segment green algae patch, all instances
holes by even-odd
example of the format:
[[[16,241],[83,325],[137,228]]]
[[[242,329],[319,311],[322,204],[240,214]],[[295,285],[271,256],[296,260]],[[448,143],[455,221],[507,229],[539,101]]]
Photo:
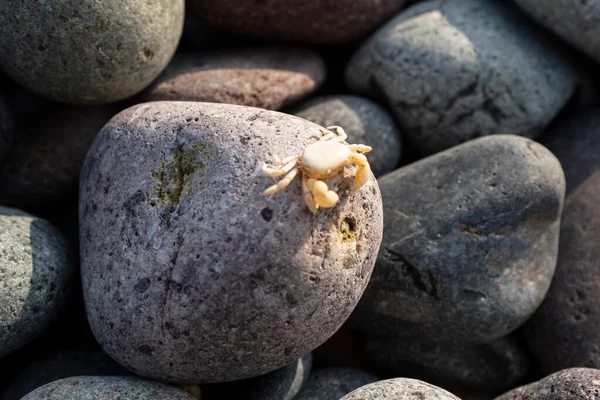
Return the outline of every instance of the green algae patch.
[[[342,243],[348,243],[356,241],[356,222],[351,218],[346,217],[341,223],[338,230],[342,238]]]
[[[162,156],[161,163],[159,169],[151,172],[152,177],[158,182],[155,192],[157,200],[162,203],[171,204],[179,203],[183,189],[193,175],[204,167],[203,157],[206,150],[206,145],[202,142],[197,142],[192,145],[180,145],[173,149],[168,156]]]

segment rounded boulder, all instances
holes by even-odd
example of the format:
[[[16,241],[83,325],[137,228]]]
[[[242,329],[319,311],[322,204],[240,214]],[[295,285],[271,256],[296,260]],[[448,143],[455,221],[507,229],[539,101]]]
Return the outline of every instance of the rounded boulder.
[[[283,191],[267,197],[262,192],[278,180],[264,175],[260,167],[275,154],[282,158],[302,153],[307,144],[317,140],[315,124],[286,114],[254,108],[221,104],[185,102],[153,102],[132,107],[115,116],[97,136],[83,167],[80,194],[80,228],[83,290],[88,318],[94,334],[107,353],[138,375],[174,382],[210,383],[249,378],[281,368],[314,349],[333,335],[354,309],[368,282],[382,237],[382,203],[377,183],[373,175],[361,189],[351,194],[353,166],[326,182],[341,198],[335,207],[312,214],[303,202],[300,175]]]

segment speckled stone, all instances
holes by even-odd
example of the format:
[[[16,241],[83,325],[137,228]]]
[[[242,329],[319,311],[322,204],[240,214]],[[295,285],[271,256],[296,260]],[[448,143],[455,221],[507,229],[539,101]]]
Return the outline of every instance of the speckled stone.
[[[477,344],[486,343],[506,335],[520,326],[531,316],[543,300],[552,279],[557,259],[559,226],[565,188],[565,178],[559,162],[546,148],[531,140],[512,135],[494,135],[471,141],[397,170],[379,179],[384,207],[384,236],[374,271],[367,288],[352,318],[353,325],[360,330],[426,342],[456,344]]]
[[[284,367],[257,377],[243,380],[202,386],[202,393],[203,399],[210,400],[226,399],[247,400],[286,400],[297,399],[296,396],[306,382],[311,372],[312,364],[312,355],[309,354]]]
[[[425,155],[435,153],[477,137],[494,134],[515,134],[531,138],[536,137],[563,107],[573,92],[575,84],[575,71],[559,56],[542,32],[538,31],[517,7],[505,1],[485,0],[433,0],[418,3],[401,13],[389,22],[361,47],[349,63],[346,73],[346,81],[350,90],[383,98],[392,108],[400,123],[403,135]]]
[[[49,383],[37,389],[25,396],[21,400],[94,400],[98,399],[107,400],[191,400],[195,398],[180,389],[166,384],[134,377],[106,376],[74,376]]]
[[[403,378],[396,378],[376,382],[362,387],[341,398],[340,400],[421,400],[425,399],[430,400],[460,400],[455,396],[448,392],[438,387],[418,380]]]
[[[26,93],[20,93],[16,104],[17,108],[15,126],[16,134],[10,152],[0,164],[0,204],[21,208],[45,206],[62,201],[67,193],[76,189],[81,167],[86,154],[94,138],[106,122],[118,112],[118,108],[112,105],[85,107],[74,107],[54,103]]]
[[[447,389],[476,392],[500,393],[513,388],[524,382],[530,370],[531,363],[525,346],[514,336],[507,336],[485,344],[473,346],[465,345],[431,345],[389,337],[377,335],[367,335],[367,352],[374,361],[390,370],[394,375],[420,379]]]
[[[496,400],[597,400],[600,394],[600,370],[588,368],[572,368],[557,372],[529,385],[519,387],[501,396],[496,398]]]
[[[163,1],[159,0],[124,0],[41,2],[30,0],[0,2],[0,68],[19,84],[40,95],[56,101],[74,104],[98,104],[112,102],[126,98],[139,92],[158,76],[170,60],[177,46],[183,29],[184,11],[184,0]]]
[[[325,127],[337,125],[343,127],[348,136],[347,143],[362,143],[373,147],[373,151],[369,153],[369,159],[374,175],[378,177],[395,169],[398,164],[401,154],[401,139],[400,134],[393,120],[384,108],[371,100],[362,97],[349,95],[339,95],[314,98],[304,103],[292,112],[296,115]]]
[[[516,0],[516,3],[520,5],[525,11],[539,22],[559,36],[574,47],[588,55],[600,63],[600,0],[553,0],[549,1],[545,0]]]
[[[546,298],[526,327],[526,336],[535,355],[541,362],[541,366],[546,373],[572,367],[585,367],[600,368],[600,290],[600,248],[599,244],[600,230],[600,112],[600,104],[573,115],[557,124],[544,138],[544,143],[559,159],[564,169],[567,181],[567,190],[560,232],[559,252],[555,275]]]
[[[318,88],[325,79],[326,67],[319,55],[309,49],[285,46],[270,46],[228,50],[208,53],[178,53],[162,75],[140,96],[139,102],[165,100],[211,102],[233,104],[276,110],[300,100]]]
[[[187,0],[186,5],[190,13],[200,19],[216,27],[230,32],[280,41],[308,43],[339,43],[353,41],[359,39],[391,16],[405,4],[407,0],[382,0],[375,2],[371,0],[337,0],[333,3],[327,0]]]
[[[361,370],[353,368],[339,367],[332,367],[314,371],[300,392],[293,400],[337,400],[356,389],[379,380],[379,378]]]
[[[341,326],[355,307],[368,282],[382,237],[383,213],[379,189],[374,176],[355,194],[348,193],[354,181],[348,168],[347,178],[340,176],[328,180],[329,186],[341,196],[335,208],[319,210],[314,216],[303,203],[299,177],[282,192],[267,197],[262,192],[277,180],[262,174],[261,165],[275,153],[282,157],[301,153],[308,142],[315,140],[313,123],[283,113],[233,105],[186,102],[152,102],[129,108],[116,116],[100,131],[83,167],[80,196],[80,228],[83,288],[87,313],[94,334],[106,352],[123,365],[142,376],[174,382],[212,383],[254,377],[285,366],[322,344]]]
[[[20,400],[24,396],[34,390],[48,383],[61,379],[79,375],[104,376],[129,375],[128,371],[122,367],[101,350],[89,350],[85,349],[73,350],[67,349],[46,354],[40,359],[33,362],[21,373],[13,380],[4,392],[0,392],[0,400]]]
[[[0,358],[20,348],[40,336],[56,318],[65,305],[73,273],[71,266],[71,258],[67,241],[51,224],[46,221],[16,209],[0,206],[0,300]]]

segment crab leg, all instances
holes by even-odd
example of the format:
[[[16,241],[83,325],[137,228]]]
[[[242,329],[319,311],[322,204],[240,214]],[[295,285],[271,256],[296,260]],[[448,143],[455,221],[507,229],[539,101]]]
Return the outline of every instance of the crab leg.
[[[348,161],[350,163],[354,162],[358,167],[355,177],[355,183],[351,191],[356,191],[366,183],[370,177],[370,173],[371,169],[366,156],[360,153],[352,153]]]
[[[298,157],[294,156],[295,158],[288,162],[282,166],[271,167],[266,164],[263,165],[262,170],[264,174],[271,176],[279,176],[287,174],[289,172],[297,165]],[[288,160],[288,158],[284,159],[286,160],[280,161],[283,162]]]
[[[308,187],[314,196],[314,200],[316,204],[322,207],[327,208],[333,207],[338,202],[339,198],[337,194],[333,191],[329,190],[327,184],[323,181],[311,178],[307,181]]]
[[[264,192],[265,195],[270,195],[275,193],[287,187],[293,180],[299,171],[299,167],[295,167],[297,168],[292,169],[287,175],[276,184],[266,189]]]
[[[311,191],[308,186],[308,179],[306,175],[307,174],[302,174],[302,189],[304,200],[306,204],[309,209],[313,214],[317,212],[319,206],[316,204]]]
[[[360,144],[350,144],[349,147],[351,151],[358,151],[362,153],[366,153],[371,151],[372,149],[372,147],[366,145]]]
[[[331,132],[326,135],[321,139],[323,140],[334,140],[338,142],[343,142],[347,139],[347,135],[344,130],[344,129],[339,126],[330,126],[326,128],[329,130],[333,129],[334,132]]]

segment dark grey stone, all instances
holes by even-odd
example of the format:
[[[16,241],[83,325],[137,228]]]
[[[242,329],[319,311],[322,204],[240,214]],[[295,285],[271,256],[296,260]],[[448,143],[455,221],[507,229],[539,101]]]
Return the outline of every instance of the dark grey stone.
[[[530,360],[525,346],[514,335],[501,338],[489,343],[474,346],[464,345],[433,345],[376,335],[367,335],[367,352],[374,361],[392,371],[394,375],[414,378],[423,380],[447,389],[476,392],[501,393],[515,387],[523,382],[530,370]]]
[[[573,115],[557,124],[543,139],[543,143],[555,154],[561,163],[566,175],[567,189],[560,232],[559,252],[555,275],[546,298],[526,327],[526,337],[543,370],[548,373],[571,367],[585,367],[600,368],[600,275],[600,120],[600,106],[595,106]]]
[[[33,362],[29,366],[12,381],[5,391],[0,394],[0,400],[19,400],[24,396],[34,390],[46,384],[57,380],[74,376],[86,375],[101,376],[124,375],[129,375],[128,371],[113,360],[105,353],[100,350],[94,350],[80,349],[78,350],[63,350],[44,355],[44,357]]]
[[[46,221],[16,209],[0,206],[0,300],[0,358],[20,348],[40,336],[58,316],[65,307],[73,274],[72,263],[68,243],[58,230]]]
[[[557,372],[529,385],[519,387],[495,399],[496,400],[595,400],[599,398],[600,394],[600,370],[588,368],[572,368]]]
[[[315,98],[304,103],[292,111],[295,115],[313,122],[325,127],[336,125],[342,126],[348,135],[348,143],[362,143],[373,147],[373,151],[369,155],[369,159],[374,175],[378,177],[395,169],[399,162],[401,154],[401,137],[395,123],[386,110],[371,100],[357,96],[347,95],[340,95]]]
[[[0,2],[0,68],[19,84],[40,95],[56,101],[74,104],[98,104],[112,102],[126,98],[139,92],[158,76],[171,59],[182,33],[184,16],[184,0],[163,1],[159,0],[123,0],[40,2],[33,0],[5,0]]]
[[[430,343],[477,344],[486,343],[506,335],[520,326],[531,316],[543,300],[553,276],[558,250],[558,235],[565,188],[565,180],[560,164],[548,150],[534,141],[513,135],[494,135],[471,141],[404,167],[379,179],[384,207],[384,236],[375,268],[368,286],[352,317],[353,326],[361,330]]]
[[[296,396],[305,383],[311,373],[312,363],[312,356],[309,354],[284,367],[257,377],[238,381],[202,386],[202,394],[204,400],[216,399],[257,400],[286,400],[297,399]]]
[[[519,5],[535,19],[549,29],[558,35],[567,42],[579,50],[585,53],[600,63],[600,0],[554,0],[550,1],[544,0],[515,0]]]
[[[435,386],[418,380],[403,378],[396,378],[379,381],[362,387],[341,398],[340,400],[421,400],[425,399],[430,400],[460,400],[455,396],[441,388]]]
[[[85,107],[73,107],[54,103],[26,93],[21,93],[18,98],[15,126],[16,135],[8,155],[0,163],[0,204],[21,208],[45,206],[64,200],[65,195],[76,189],[81,167],[86,154],[97,133],[119,110],[113,105]]]
[[[98,399],[107,400],[194,400],[191,395],[176,387],[162,383],[133,377],[109,376],[75,376],[52,382],[41,387],[26,395],[22,400],[94,400]]]
[[[303,202],[300,176],[275,196],[264,196],[263,191],[277,180],[261,173],[262,162],[270,161],[273,153],[283,157],[300,153],[315,139],[315,124],[290,115],[248,107],[194,102],[153,102],[132,107],[115,116],[97,136],[82,170],[80,198],[80,228],[83,290],[88,318],[97,339],[109,355],[139,375],[174,382],[213,383],[253,377],[284,367],[329,339],[350,315],[368,282],[382,237],[383,213],[379,189],[373,176],[358,192],[348,193],[354,182],[350,167],[341,175],[328,180],[329,185],[341,198],[335,207],[312,214]]]
[[[432,154],[477,137],[494,134],[515,134],[527,137],[536,137],[562,108],[572,94],[575,84],[575,72],[552,47],[541,32],[533,28],[530,22],[517,7],[506,1],[484,0],[434,0],[419,3],[399,14],[376,33],[352,58],[346,72],[346,82],[350,89],[359,93],[378,96],[386,100],[398,118],[403,135],[418,149],[425,154]]]
[[[300,392],[293,400],[337,400],[356,389],[366,385],[380,380],[379,378],[361,370],[353,368],[341,367],[331,367],[312,372],[308,380]]]

